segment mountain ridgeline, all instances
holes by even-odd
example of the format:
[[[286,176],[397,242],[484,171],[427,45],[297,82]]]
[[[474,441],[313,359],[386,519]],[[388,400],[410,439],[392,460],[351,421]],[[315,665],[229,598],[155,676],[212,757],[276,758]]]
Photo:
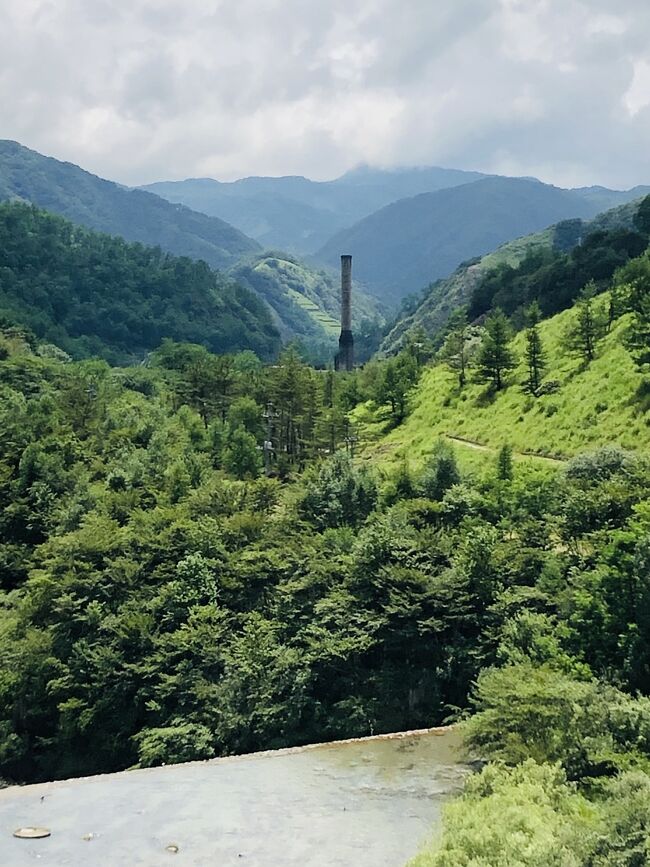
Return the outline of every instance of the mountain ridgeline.
[[[405,296],[438,278],[447,276],[463,261],[487,253],[506,241],[537,231],[566,218],[594,216],[598,209],[575,193],[531,180],[495,177],[432,193],[427,193],[393,203],[333,237],[314,257],[319,261],[333,265],[338,250],[345,249],[354,256],[356,276],[384,301],[396,305]]]
[[[206,261],[213,268],[224,269],[235,263],[242,256],[259,250],[257,243],[220,219],[195,212],[140,190],[132,190],[96,176],[72,164],[44,156],[15,142],[0,140],[0,200],[23,200],[64,217],[79,225],[101,232],[159,247],[168,252]]]
[[[158,182],[142,187],[172,202],[181,203],[197,211],[220,217],[238,228],[267,248],[278,248],[300,254],[314,253],[335,233],[390,203],[402,198],[467,183],[485,177],[481,173],[434,167],[388,170],[359,167],[332,181],[318,182],[302,177],[249,177],[227,183],[208,178],[190,179],[173,182]]]
[[[280,338],[266,306],[254,293],[208,267],[205,262],[170,255],[160,250],[77,227],[64,219],[21,203],[0,203],[0,317],[7,323],[30,328],[38,338],[53,343],[74,357],[98,356],[117,364],[137,361],[167,338],[199,343],[217,352],[251,349],[264,358],[270,358],[279,350]]]
[[[417,300],[406,302],[382,342],[381,353],[388,354],[396,352],[412,335],[424,331],[438,344],[442,339],[447,321],[455,309],[467,305],[470,318],[479,317],[493,306],[503,306],[509,314],[517,312],[520,320],[523,307],[537,299],[546,315],[561,311],[571,305],[581,288],[592,278],[604,286],[616,269],[643,249],[644,239],[636,230],[635,221],[642,199],[609,210],[588,221],[577,219],[563,221],[541,231],[506,243],[484,256],[465,262],[448,277],[434,281]]]

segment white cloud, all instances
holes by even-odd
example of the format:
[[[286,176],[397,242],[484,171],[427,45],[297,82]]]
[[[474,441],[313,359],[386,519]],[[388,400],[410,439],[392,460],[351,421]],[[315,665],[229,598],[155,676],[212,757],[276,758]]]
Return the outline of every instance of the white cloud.
[[[537,175],[560,184],[606,183],[617,187],[650,181],[650,55],[650,8],[646,0],[619,0],[614,11],[607,0],[362,0],[211,0],[12,0],[3,0],[3,25],[0,31],[0,134],[126,183],[208,174],[222,178],[253,174],[303,173],[318,178],[331,177],[362,161],[384,165],[424,163]]]

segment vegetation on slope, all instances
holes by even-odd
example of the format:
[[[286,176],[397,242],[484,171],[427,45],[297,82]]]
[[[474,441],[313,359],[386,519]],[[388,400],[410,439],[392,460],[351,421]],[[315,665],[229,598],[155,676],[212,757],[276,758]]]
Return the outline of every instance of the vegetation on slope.
[[[402,298],[437,278],[449,275],[462,262],[489,252],[500,244],[522,235],[538,231],[565,218],[593,216],[597,210],[576,194],[531,180],[494,177],[432,193],[427,193],[393,203],[333,237],[316,255],[317,260],[334,266],[338,254],[343,251],[354,255],[356,277],[376,295],[390,305],[397,306]]]
[[[540,332],[548,359],[546,392],[536,397],[526,391],[527,368],[525,356],[525,336],[523,331],[515,337],[512,347],[519,362],[508,378],[512,385],[499,393],[492,393],[484,383],[470,380],[464,388],[458,388],[458,373],[442,362],[426,369],[410,398],[412,410],[403,423],[383,435],[392,425],[391,419],[371,406],[358,408],[357,415],[361,438],[367,442],[370,459],[394,462],[405,458],[417,462],[430,450],[432,440],[441,437],[466,439],[494,450],[509,442],[518,453],[565,458],[587,449],[612,443],[628,448],[650,447],[650,425],[645,412],[647,405],[645,377],[635,364],[624,342],[630,318],[622,317],[604,338],[594,361],[588,365],[567,346],[567,332],[577,313],[571,309],[541,323]],[[598,310],[606,315],[610,296],[604,295],[598,301]]]
[[[340,331],[340,281],[325,270],[315,270],[299,260],[280,252],[268,252],[242,262],[231,271],[232,276],[241,284],[254,290],[274,311],[277,325],[284,340],[298,339],[305,348],[305,353],[312,362],[329,363],[334,356]],[[354,286],[353,325],[355,332],[355,353],[358,361],[364,362],[377,349],[383,320],[378,303]]]
[[[203,260],[215,268],[226,268],[243,256],[260,249],[255,242],[222,220],[192,211],[185,207],[172,204],[150,193],[138,190],[130,190],[112,182],[97,177],[72,164],[46,157],[15,142],[0,140],[0,200],[24,200],[93,230],[156,246],[175,254]]]
[[[433,167],[387,170],[360,167],[332,181],[318,182],[302,177],[250,177],[227,183],[208,178],[189,179],[175,182],[157,182],[144,188],[172,202],[181,203],[197,211],[222,218],[256,240],[266,248],[279,248],[300,254],[313,253],[337,232],[393,201],[409,196],[471,182],[484,176],[479,173]]]
[[[264,357],[270,357],[279,349],[279,336],[263,303],[253,293],[209,269],[205,263],[172,256],[156,248],[149,248],[73,226],[69,222],[25,204],[0,204],[0,315],[8,321],[29,327],[39,338],[52,342],[75,357],[100,356],[118,364],[141,359],[165,338],[201,342],[214,351],[223,352],[250,348]]]
[[[609,278],[621,261],[617,238],[618,230],[632,231],[641,200],[637,200],[603,213],[588,221],[577,219],[564,221],[542,231],[507,242],[479,259],[464,263],[449,277],[434,282],[425,289],[421,298],[407,299],[393,326],[382,342],[381,350],[383,354],[392,354],[398,351],[413,333],[423,330],[437,342],[441,341],[446,324],[454,310],[469,303],[475,295],[479,297],[485,294],[484,289],[493,281],[516,280],[521,274],[531,285],[538,277],[543,292],[554,291],[552,266],[558,264],[558,275],[566,281],[568,269],[562,267],[570,257],[565,255],[592,233],[613,233],[612,267],[591,272],[582,277],[577,268],[574,272],[569,304],[575,295],[575,287],[579,288],[594,275],[601,279],[606,270]],[[596,246],[607,254],[608,238],[600,234],[599,242]],[[599,263],[594,255],[593,264],[597,266],[608,263]]]

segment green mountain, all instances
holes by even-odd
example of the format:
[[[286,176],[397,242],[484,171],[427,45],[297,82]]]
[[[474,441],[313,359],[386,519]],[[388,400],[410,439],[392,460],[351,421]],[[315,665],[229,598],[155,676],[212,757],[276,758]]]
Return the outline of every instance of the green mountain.
[[[485,177],[479,173],[433,167],[383,170],[360,167],[332,181],[316,182],[303,177],[249,177],[227,183],[208,178],[189,179],[175,182],[159,182],[141,187],[172,202],[181,203],[197,211],[222,218],[240,229],[265,247],[285,249],[297,254],[314,253],[333,235],[389,203],[405,197],[467,183]]]
[[[251,349],[263,357],[271,357],[279,350],[280,338],[266,306],[252,292],[210,269],[204,262],[175,257],[160,250],[77,227],[62,218],[21,203],[0,203],[0,319],[31,328],[38,338],[49,341],[77,358],[97,355],[116,363],[135,362],[167,338],[203,344],[212,350],[222,352]]]
[[[631,231],[639,202],[635,201],[612,209],[588,221],[576,220],[564,221],[541,231],[506,243],[480,258],[463,263],[451,276],[432,282],[419,302],[404,310],[382,342],[381,354],[392,354],[397,352],[409,335],[420,329],[434,339],[439,338],[450,315],[456,308],[468,304],[474,295],[478,293],[490,274],[500,269],[517,269],[525,259],[535,262],[538,268],[560,259],[563,253],[573,248],[584,238],[595,232],[606,232],[620,230]],[[623,264],[623,261],[613,260],[606,266],[607,276],[611,276],[616,265]],[[581,282],[581,276],[575,273],[578,289],[589,277]],[[553,287],[558,287],[554,277]],[[477,316],[485,310],[477,310]]]
[[[150,193],[129,189],[91,174],[72,164],[44,156],[15,142],[2,140],[0,144],[0,200],[20,200],[29,202],[91,229],[161,248],[172,253],[206,261],[212,267],[225,269],[242,256],[259,250],[257,243],[218,218],[194,212],[185,207],[174,205]]]
[[[435,279],[449,275],[462,261],[487,253],[507,241],[542,229],[563,219],[594,216],[599,209],[576,193],[526,179],[491,177],[468,184],[395,202],[336,235],[314,256],[315,260],[333,264],[339,251],[353,254],[357,279],[387,304],[397,305],[401,299]]]
[[[313,360],[321,362],[331,360],[336,348],[340,331],[340,284],[338,276],[325,270],[313,268],[296,258],[280,252],[268,252],[241,262],[230,271],[232,277],[258,294],[271,307],[276,325],[283,339],[287,341],[298,338],[309,350]],[[357,337],[359,359],[365,358],[362,346],[369,329],[374,330],[372,346],[367,346],[368,354],[377,348],[380,328],[385,321],[378,302],[354,286],[353,324]]]
[[[517,333],[512,345],[518,364],[509,376],[510,387],[487,399],[485,385],[475,381],[471,370],[468,384],[459,392],[457,373],[441,362],[426,368],[411,398],[411,412],[400,426],[386,432],[386,423],[365,406],[356,410],[356,428],[370,458],[386,465],[397,464],[406,458],[416,466],[430,452],[432,443],[441,436],[453,442],[465,462],[475,465],[486,460],[507,442],[522,459],[565,459],[585,450],[607,445],[616,445],[630,449],[650,449],[650,427],[647,422],[647,399],[643,399],[645,378],[625,346],[629,317],[623,316],[605,336],[592,363],[587,366],[568,345],[566,336],[571,323],[575,321],[576,311],[573,307],[541,322],[540,335],[549,362],[546,377],[553,386],[535,399],[521,387],[527,373],[524,332]],[[597,299],[598,314],[606,315],[609,298],[606,294]]]

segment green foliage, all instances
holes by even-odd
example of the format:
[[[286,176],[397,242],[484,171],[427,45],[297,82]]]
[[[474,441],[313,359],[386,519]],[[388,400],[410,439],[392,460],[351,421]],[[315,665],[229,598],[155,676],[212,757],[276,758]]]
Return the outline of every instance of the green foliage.
[[[241,480],[255,478],[260,472],[262,461],[255,437],[241,426],[235,429],[229,437],[222,459],[224,468],[236,478]]]
[[[514,367],[516,362],[515,357],[509,346],[511,335],[507,320],[503,312],[497,308],[488,318],[485,323],[485,328],[477,358],[477,375],[483,381],[488,381],[496,391],[500,391],[505,385],[505,377],[508,371]]]
[[[434,452],[426,463],[420,481],[420,485],[423,495],[433,500],[440,500],[449,489],[460,483],[461,478],[454,451],[448,444],[441,440],[437,444]]]
[[[650,196],[646,196],[640,203],[634,218],[634,226],[639,232],[646,236],[650,236]]]
[[[581,290],[575,309],[575,316],[567,333],[568,346],[587,364],[594,360],[598,344],[605,333],[605,324],[599,310],[594,304],[594,298],[596,294],[596,284],[592,281]]]
[[[502,481],[511,481],[514,476],[514,470],[512,450],[511,446],[508,444],[504,444],[497,454],[497,478]]]
[[[445,832],[439,847],[414,858],[409,867],[487,867],[506,864],[512,867],[580,867],[586,863],[596,831],[598,815],[596,809],[571,787],[559,768],[529,761],[511,770],[497,765],[488,767],[468,782],[462,797],[445,809]]]
[[[360,525],[374,509],[377,501],[377,485],[371,473],[365,468],[357,469],[345,453],[339,451],[332,459],[323,465],[318,474],[308,485],[300,506],[302,514],[321,528]]]
[[[200,724],[188,724],[178,720],[175,724],[165,727],[144,729],[134,737],[138,750],[138,767],[147,767],[191,761],[208,759],[214,757],[214,751],[211,732],[207,727]]]
[[[51,342],[75,357],[101,356],[115,363],[130,363],[156,348],[165,337],[203,344],[215,353],[249,348],[268,358],[279,348],[279,337],[262,302],[250,292],[211,270],[204,262],[171,256],[157,248],[149,248],[76,227],[62,219],[23,204],[0,204],[0,313],[33,330],[37,337]]]
[[[469,318],[473,319],[497,307],[510,315],[536,301],[544,316],[553,315],[571,306],[579,296],[584,286],[592,281],[601,288],[611,279],[618,268],[642,254],[647,245],[647,238],[626,228],[592,231],[567,253],[556,249],[531,247],[526,256],[514,267],[505,262],[484,276],[474,288],[469,308]]]
[[[537,302],[533,302],[527,310],[527,327],[525,333],[525,349],[524,354],[528,372],[526,387],[530,393],[536,394],[541,385],[546,366],[546,357],[540,333],[539,324],[541,317],[541,311]]]

